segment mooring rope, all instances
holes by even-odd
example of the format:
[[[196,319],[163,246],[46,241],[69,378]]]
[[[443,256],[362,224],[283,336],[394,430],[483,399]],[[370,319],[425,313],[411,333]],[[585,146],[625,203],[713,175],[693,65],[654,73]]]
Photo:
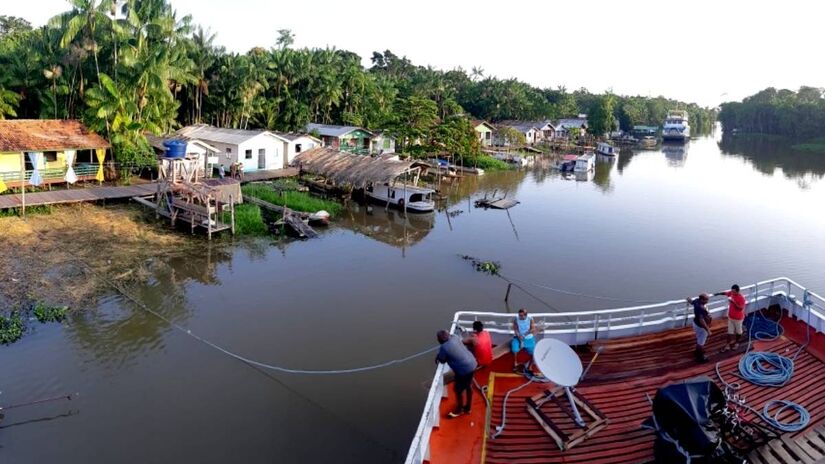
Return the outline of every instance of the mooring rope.
[[[535,287],[561,294],[601,300],[640,304],[649,304],[656,303],[659,301],[647,300],[635,300],[590,294],[589,293],[577,292],[549,286],[544,284],[537,283],[498,274],[504,280],[515,285],[518,283]],[[518,287],[519,288],[524,291],[524,288]]]
[[[400,358],[366,366],[352,368],[323,370],[296,369],[284,367],[259,361],[240,355],[209,340],[176,323],[140,301],[118,285],[98,273],[90,266],[82,260],[74,259],[73,261],[80,264],[99,279],[111,287],[124,297],[148,313],[163,321],[176,330],[183,333],[200,342],[228,356],[247,364],[265,369],[289,374],[312,375],[335,375],[359,373],[375,370],[403,363],[436,351],[441,345],[434,346],[422,351]]]

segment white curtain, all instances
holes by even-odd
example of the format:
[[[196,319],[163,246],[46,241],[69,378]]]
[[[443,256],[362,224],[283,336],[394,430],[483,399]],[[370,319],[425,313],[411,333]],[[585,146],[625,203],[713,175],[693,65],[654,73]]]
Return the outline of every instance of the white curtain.
[[[67,183],[72,184],[77,181],[77,177],[75,172],[73,168],[73,164],[76,153],[76,150],[66,150],[64,153],[67,166],[67,170],[64,178]]]
[[[42,156],[42,152],[29,152],[28,155],[31,165],[32,163],[33,169],[32,174],[29,183],[34,186],[38,186],[42,184],[42,178],[39,172],[39,163]]]

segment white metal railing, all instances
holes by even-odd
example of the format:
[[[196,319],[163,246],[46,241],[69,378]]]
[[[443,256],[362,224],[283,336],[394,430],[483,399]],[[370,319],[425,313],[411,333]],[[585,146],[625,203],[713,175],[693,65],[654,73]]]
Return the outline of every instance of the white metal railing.
[[[539,335],[551,336],[572,345],[582,344],[596,340],[604,340],[657,332],[685,326],[692,322],[693,314],[692,307],[683,299],[653,304],[604,310],[552,313],[531,313]],[[818,332],[825,332],[825,299],[786,277],[781,277],[741,287],[740,291],[747,299],[747,313],[775,304],[814,328]],[[420,464],[429,459],[429,443],[432,429],[439,425],[440,401],[446,392],[443,377],[447,366],[439,364],[434,375],[418,428],[411,444],[405,464]],[[481,320],[496,342],[502,343],[511,337],[514,314],[471,311],[460,311],[455,314],[451,327],[452,334],[457,330],[469,330],[475,320]],[[724,314],[728,305],[726,299],[712,299],[707,307],[712,315]],[[810,311],[804,306],[806,296],[810,307]]]

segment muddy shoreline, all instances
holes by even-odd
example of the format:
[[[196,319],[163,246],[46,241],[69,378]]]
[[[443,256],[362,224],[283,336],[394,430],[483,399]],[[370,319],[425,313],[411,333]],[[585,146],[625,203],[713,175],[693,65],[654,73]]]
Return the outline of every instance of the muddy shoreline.
[[[26,220],[15,216],[0,218],[0,265],[4,277],[0,282],[0,310],[26,309],[38,301],[80,310],[95,306],[98,296],[111,291],[110,281],[122,287],[138,281],[145,281],[160,258],[180,253],[191,253],[204,244],[202,239],[184,235],[155,220],[153,216],[135,205],[121,204],[106,206],[80,204],[67,206],[52,207],[49,213],[29,215]],[[90,266],[92,272],[78,261]]]

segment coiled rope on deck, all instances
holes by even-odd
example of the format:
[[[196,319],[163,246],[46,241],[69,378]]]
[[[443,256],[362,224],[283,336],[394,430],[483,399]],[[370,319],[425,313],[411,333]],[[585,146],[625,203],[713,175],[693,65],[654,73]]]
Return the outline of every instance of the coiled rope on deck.
[[[780,322],[782,313],[779,320],[773,321],[758,312],[749,315],[748,330],[748,344],[746,352],[740,359],[738,365],[741,377],[750,383],[761,386],[781,387],[790,382],[794,372],[794,362],[799,355],[810,343],[810,322],[811,306],[810,295],[806,289],[803,299],[803,306],[807,312],[806,331],[806,340],[791,358],[771,352],[756,352],[751,350],[753,340],[759,340],[768,341],[777,339],[783,332]],[[781,399],[770,399],[765,404],[761,412],[742,402],[744,407],[760,417],[767,423],[778,430],[785,432],[794,432],[805,429],[810,421],[810,414],[804,406],[789,400]],[[722,362],[717,362],[716,367],[716,374],[725,387],[733,392],[740,389],[741,385],[734,382],[729,383],[722,377],[719,367]],[[799,416],[795,421],[789,422],[781,420],[780,416],[787,411],[793,411]],[[779,405],[775,412],[770,411]]]

